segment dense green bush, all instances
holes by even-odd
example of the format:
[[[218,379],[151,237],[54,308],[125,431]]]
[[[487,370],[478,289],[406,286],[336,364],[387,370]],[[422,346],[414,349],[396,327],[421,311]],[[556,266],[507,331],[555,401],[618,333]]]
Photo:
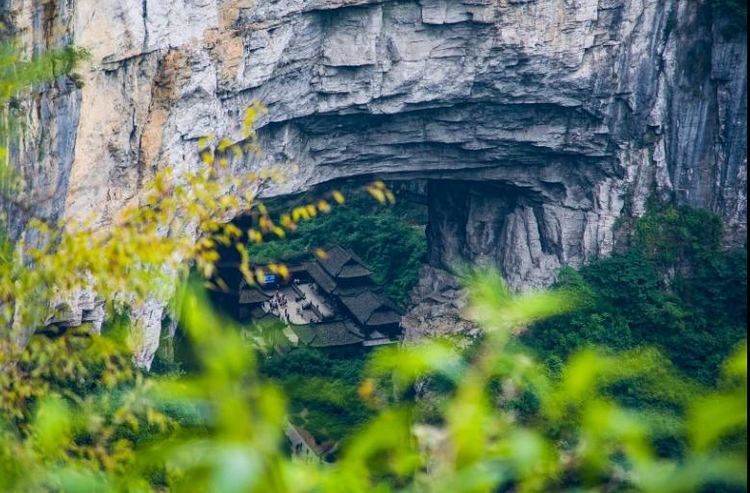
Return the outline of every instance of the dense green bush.
[[[383,286],[384,293],[396,303],[403,306],[408,302],[409,292],[418,280],[418,272],[426,253],[426,240],[424,230],[424,218],[413,211],[420,208],[398,200],[394,206],[383,206],[361,194],[346,194],[352,197],[343,207],[334,208],[328,215],[319,216],[313,221],[301,222],[296,231],[284,240],[271,241],[250,247],[251,260],[259,263],[277,261],[292,263],[307,258],[315,248],[326,248],[337,245],[350,248],[362,258],[373,272],[375,281]]]
[[[360,357],[348,358],[337,358],[331,357],[320,351],[309,348],[297,348],[283,356],[273,354],[261,362],[260,369],[261,374],[279,383],[290,400],[291,421],[295,424],[300,425],[315,436],[319,443],[341,440],[374,415],[373,411],[366,407],[358,395],[357,390],[364,377],[364,359]]]
[[[0,396],[7,397],[0,412],[0,489],[7,491],[203,491],[232,492],[381,492],[603,491],[690,492],[715,483],[746,486],[746,451],[747,353],[744,347],[722,365],[722,380],[712,392],[692,392],[685,414],[669,424],[686,445],[680,457],[661,454],[657,441],[660,426],[672,418],[660,412],[650,413],[611,401],[602,390],[625,381],[642,381],[637,390],[667,400],[674,387],[684,385],[654,351],[608,354],[589,349],[572,356],[557,375],[550,375],[512,339],[513,330],[567,309],[571,304],[564,293],[531,293],[514,297],[496,275],[482,275],[470,282],[470,311],[486,335],[464,356],[451,345],[435,341],[414,346],[385,348],[368,362],[356,396],[324,381],[304,389],[308,401],[332,400],[353,407],[364,401],[374,414],[344,442],[333,465],[290,460],[283,433],[289,415],[280,389],[257,372],[257,353],[243,341],[236,327],[215,315],[192,289],[181,303],[184,326],[195,347],[200,371],[189,376],[156,377],[131,372],[126,351],[107,335],[82,339],[84,350],[66,347],[68,334],[47,348],[31,345],[18,372],[0,374]],[[324,372],[350,384],[359,379],[361,367],[305,351],[265,368],[267,373],[307,375],[311,382]],[[407,392],[420,379],[437,377],[450,381],[450,395],[435,408],[430,422],[421,421]],[[17,399],[14,389],[29,389],[31,400]],[[63,383],[71,377],[80,391],[70,392]]]
[[[588,344],[602,345],[615,350],[624,350],[643,345],[652,345],[661,349],[680,371],[704,384],[712,384],[716,379],[718,365],[744,337],[747,323],[747,280],[746,247],[727,251],[720,248],[721,224],[717,217],[705,211],[667,206],[655,206],[636,223],[631,247],[627,251],[587,265],[578,272],[568,269],[562,270],[558,284],[577,293],[584,304],[575,312],[537,325],[524,335],[523,340],[554,364]]]

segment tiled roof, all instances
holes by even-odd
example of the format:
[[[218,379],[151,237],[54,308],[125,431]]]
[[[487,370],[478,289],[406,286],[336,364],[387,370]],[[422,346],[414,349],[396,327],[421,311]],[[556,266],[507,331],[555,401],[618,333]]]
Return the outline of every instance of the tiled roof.
[[[335,280],[328,275],[317,263],[311,262],[306,264],[305,265],[307,271],[313,280],[325,291],[330,294],[335,290],[337,286]]]
[[[398,340],[394,339],[387,338],[383,338],[373,339],[372,338],[363,342],[363,346],[368,347],[373,347],[387,345],[394,344],[398,343]]]
[[[326,251],[325,257],[319,258],[318,262],[329,275],[333,277],[354,278],[368,276],[372,273],[364,266],[364,262],[350,250],[344,248],[340,246],[336,246]]]
[[[366,277],[372,273],[368,269],[361,265],[357,264],[352,264],[350,265],[346,265],[341,268],[337,277],[347,279],[353,278]]]
[[[372,330],[369,335],[368,339],[363,342],[363,346],[370,347],[379,346],[389,344],[394,344],[398,342],[398,339],[382,333],[377,330]]]
[[[360,326],[354,322],[352,321],[346,321],[347,329],[352,333],[362,338],[367,338],[366,334],[362,331]]]
[[[240,290],[239,301],[240,304],[259,304],[269,300],[271,297],[259,289],[254,287],[248,287]]]
[[[316,334],[315,330],[309,325],[295,325],[291,326],[291,330],[296,334],[301,344],[308,345],[315,339]]]
[[[335,321],[313,325],[299,326],[293,326],[292,329],[299,338],[300,342],[307,345],[320,348],[325,347],[334,347],[361,344],[363,340],[362,336],[357,334],[356,328],[352,325],[343,321]]]
[[[314,329],[317,333],[315,338],[310,345],[316,347],[326,347],[343,346],[357,344],[361,344],[363,339],[349,330],[348,323],[340,322],[333,322],[314,325]]]
[[[335,246],[326,251],[324,256],[320,257],[318,261],[323,268],[332,276],[337,276],[344,265],[352,258],[350,252],[339,246]]]
[[[375,311],[371,316],[368,321],[368,325],[372,326],[398,324],[400,321],[400,316],[396,312],[386,308],[384,309]]]
[[[357,295],[351,296],[340,296],[342,302],[361,325],[378,325],[394,323],[398,323],[400,317],[391,303],[381,296],[371,291],[365,291]]]
[[[369,285],[351,286],[338,286],[335,290],[333,294],[340,296],[346,296],[350,297],[358,295],[366,291],[372,291],[373,289],[377,289],[377,286],[368,284]]]

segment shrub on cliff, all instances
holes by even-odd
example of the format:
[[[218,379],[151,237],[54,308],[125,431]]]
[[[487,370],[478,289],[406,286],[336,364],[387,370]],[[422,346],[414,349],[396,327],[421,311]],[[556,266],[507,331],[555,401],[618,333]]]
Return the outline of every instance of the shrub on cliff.
[[[747,324],[747,280],[746,247],[729,250],[721,249],[721,224],[718,217],[705,211],[654,204],[645,216],[636,222],[632,245],[629,251],[590,263],[577,273],[567,268],[562,272],[558,285],[576,291],[588,300],[580,310],[538,325],[524,336],[524,341],[545,357],[557,361],[590,344],[598,344],[617,350],[625,350],[644,345],[653,345],[661,349],[679,370],[705,384],[712,384],[717,376],[719,365],[744,337]]]
[[[315,248],[327,248],[337,245],[350,248],[362,258],[373,273],[374,280],[383,286],[384,294],[402,307],[408,303],[410,290],[418,283],[418,273],[426,254],[426,241],[423,225],[410,220],[409,204],[397,201],[395,205],[387,206],[375,203],[366,197],[353,195],[345,207],[337,208],[329,214],[301,224],[297,230],[282,241],[273,241],[250,247],[250,257],[259,262],[284,261],[291,263],[308,258]]]
[[[216,243],[235,245],[243,256],[240,268],[249,283],[264,273],[251,270],[243,236],[259,241],[266,235],[284,236],[296,223],[294,216],[276,223],[249,193],[241,198],[223,191],[229,189],[251,190],[256,176],[226,177],[226,160],[243,152],[231,141],[207,137],[197,143],[204,166],[179,178],[161,172],[139,206],[127,211],[107,230],[72,224],[66,230],[37,219],[28,226],[43,240],[40,246],[6,240],[0,260],[0,334],[8,343],[0,346],[0,484],[2,491],[122,491],[321,492],[418,491],[450,492],[531,491],[694,491],[717,482],[746,487],[747,354],[744,346],[722,366],[722,378],[714,390],[692,394],[684,419],[671,423],[689,446],[679,458],[658,455],[652,433],[665,419],[612,401],[603,389],[638,377],[663,399],[680,383],[654,351],[610,355],[591,349],[572,356],[554,377],[510,340],[513,331],[571,308],[571,302],[563,292],[539,292],[513,297],[500,278],[488,272],[472,280],[469,312],[486,334],[467,358],[450,346],[436,342],[377,352],[356,396],[376,415],[344,443],[335,464],[307,463],[290,458],[283,444],[288,425],[285,400],[279,387],[258,375],[256,353],[233,324],[212,312],[198,287],[190,285],[175,292],[175,312],[192,341],[199,369],[195,374],[154,377],[135,368],[126,335],[134,328],[123,318],[124,328],[101,335],[71,329],[53,337],[29,334],[43,321],[56,290],[90,286],[106,296],[129,291],[136,297],[155,294],[192,260],[205,277],[212,277],[217,262]],[[432,374],[451,381],[453,392],[427,423],[415,420],[409,389]],[[222,220],[247,207],[257,211],[257,226],[243,232]],[[248,110],[244,138],[252,142],[251,124],[259,107]],[[322,201],[297,214],[311,216],[330,208]],[[163,231],[198,233],[167,237]],[[519,419],[517,409],[527,405],[528,414]],[[284,266],[267,267],[283,276]],[[31,340],[19,344],[19,332]]]

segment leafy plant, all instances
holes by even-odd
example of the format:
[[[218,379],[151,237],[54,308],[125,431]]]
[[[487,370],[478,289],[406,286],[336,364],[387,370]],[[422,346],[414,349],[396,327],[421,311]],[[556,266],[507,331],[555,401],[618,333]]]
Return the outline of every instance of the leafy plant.
[[[418,281],[418,272],[426,254],[426,240],[422,225],[413,218],[408,204],[396,201],[396,205],[387,206],[349,192],[350,199],[345,206],[332,210],[330,214],[318,218],[314,221],[300,223],[298,228],[282,241],[272,241],[261,244],[255,244],[250,247],[250,257],[257,262],[283,261],[292,263],[307,259],[318,248],[327,248],[338,245],[350,248],[360,256],[372,271],[375,281],[383,286],[384,293],[397,304],[405,306],[409,298],[409,293]]]
[[[655,205],[636,223],[632,246],[628,251],[591,263],[577,272],[565,268],[561,273],[558,286],[575,291],[586,302],[576,311],[537,325],[523,336],[524,341],[546,359],[557,363],[590,343],[618,350],[627,350],[643,345],[652,345],[664,352],[679,370],[707,385],[714,384],[720,364],[745,336],[747,286],[746,247],[727,251],[722,249],[720,243],[721,227],[718,217],[706,211]]]
[[[712,391],[690,386],[653,349],[617,353],[588,348],[561,359],[557,372],[551,372],[516,342],[513,333],[571,310],[576,303],[569,291],[542,291],[513,296],[500,277],[492,273],[475,274],[471,280],[468,313],[486,334],[465,355],[446,342],[434,341],[376,352],[356,395],[374,415],[345,440],[333,465],[291,459],[284,445],[290,417],[281,388],[259,374],[257,353],[238,327],[211,311],[201,288],[191,283],[172,290],[176,314],[192,342],[197,364],[194,374],[146,375],[133,366],[128,317],[104,334],[70,330],[57,335],[30,334],[44,317],[56,291],[89,286],[106,296],[132,292],[131,301],[160,294],[193,261],[207,278],[216,271],[216,243],[235,245],[242,256],[241,270],[249,283],[264,274],[251,269],[245,245],[247,237],[283,236],[305,218],[301,211],[275,222],[251,192],[260,176],[226,177],[226,160],[254,150],[252,123],[261,108],[255,105],[246,112],[244,142],[206,137],[197,144],[203,166],[187,175],[158,174],[141,204],[126,212],[106,231],[84,224],[62,228],[37,220],[30,224],[45,241],[35,246],[5,239],[0,270],[0,323],[6,343],[0,349],[0,485],[3,491],[70,491],[367,492],[615,491],[682,492],[720,484],[746,488],[747,349],[744,344],[727,360]],[[646,410],[612,399],[609,387],[639,381],[636,389],[685,406],[684,415]],[[434,409],[429,422],[420,419],[413,397],[415,385],[434,375],[448,382],[446,398]],[[659,455],[656,431],[666,420],[686,445],[679,455]],[[649,292],[631,291],[637,306],[654,302],[652,279],[638,269],[630,277]],[[250,233],[224,221],[239,210],[254,210],[258,218]],[[355,397],[321,381],[315,397],[342,402]],[[334,368],[342,379],[355,380],[359,369]],[[375,199],[389,201],[385,188],[376,184],[369,190]],[[319,203],[307,216],[329,213],[331,208]],[[227,193],[228,188],[248,191],[242,198]],[[686,388],[692,389],[688,403],[681,398]],[[302,365],[328,364],[309,358]],[[629,299],[611,291],[619,304]],[[576,279],[579,295],[588,290]],[[266,267],[284,273],[282,264]],[[659,319],[647,314],[640,321]]]
[[[615,403],[602,390],[624,379],[643,377],[666,391],[680,380],[662,370],[663,360],[654,352],[608,355],[591,349],[573,356],[557,376],[551,376],[512,340],[514,328],[571,307],[567,293],[542,292],[513,297],[498,277],[483,275],[472,281],[470,312],[487,334],[468,360],[452,346],[437,342],[379,352],[369,364],[370,379],[362,381],[359,394],[378,414],[345,442],[335,463],[327,465],[294,461],[284,453],[285,405],[280,389],[257,375],[255,354],[228,321],[216,318],[196,290],[188,290],[182,302],[185,327],[194,343],[202,369],[198,375],[162,378],[134,374],[88,390],[84,399],[74,398],[65,386],[44,388],[37,394],[33,413],[23,412],[25,426],[14,426],[4,410],[5,432],[0,447],[3,488],[12,492],[48,488],[69,491],[106,491],[167,489],[173,491],[436,491],[469,492],[510,488],[521,491],[563,491],[627,489],[633,491],[697,491],[701,486],[716,483],[744,485],[746,481],[746,348],[737,353],[725,364],[721,387],[712,392],[693,395],[685,419],[674,424],[689,445],[684,457],[659,457],[651,435],[659,417]],[[401,392],[432,373],[454,381],[454,391],[440,411],[440,424],[414,422],[412,401]],[[50,362],[79,361],[96,368],[98,350],[88,354],[49,352]],[[516,405],[530,393],[537,399],[534,412],[520,420]],[[36,372],[21,378],[29,382],[48,382],[51,374]],[[94,375],[94,383],[103,375],[122,373],[115,364]],[[392,379],[395,393],[373,383],[382,378]],[[107,344],[107,336],[93,336],[87,344]],[[125,386],[120,398],[110,389]],[[102,402],[120,403],[120,407],[102,406]]]

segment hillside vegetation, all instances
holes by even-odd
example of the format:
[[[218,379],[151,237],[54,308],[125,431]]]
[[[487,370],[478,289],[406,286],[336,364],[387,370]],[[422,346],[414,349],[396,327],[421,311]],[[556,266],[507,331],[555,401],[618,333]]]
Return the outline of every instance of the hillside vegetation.
[[[251,261],[260,263],[269,262],[280,262],[294,263],[311,257],[313,251],[317,248],[328,248],[335,245],[340,245],[351,249],[363,259],[372,272],[375,282],[382,285],[384,294],[403,308],[408,303],[410,289],[418,282],[418,272],[426,253],[425,222],[425,208],[406,201],[396,194],[396,204],[392,206],[382,205],[361,194],[348,193],[349,199],[344,206],[335,208],[329,213],[299,224],[298,228],[285,239],[272,241],[249,247]],[[289,208],[289,202],[271,204],[276,208]]]
[[[626,251],[588,265],[577,271],[569,268],[563,269],[557,286],[574,291],[582,303],[579,310],[537,325],[524,336],[523,340],[554,366],[582,347],[595,344],[615,350],[625,350],[644,345],[654,346],[663,351],[680,371],[704,384],[715,384],[719,364],[745,336],[747,321],[747,247],[725,251],[721,247],[721,223],[718,217],[706,211],[670,206],[653,206],[645,216],[636,222],[631,247]]]

